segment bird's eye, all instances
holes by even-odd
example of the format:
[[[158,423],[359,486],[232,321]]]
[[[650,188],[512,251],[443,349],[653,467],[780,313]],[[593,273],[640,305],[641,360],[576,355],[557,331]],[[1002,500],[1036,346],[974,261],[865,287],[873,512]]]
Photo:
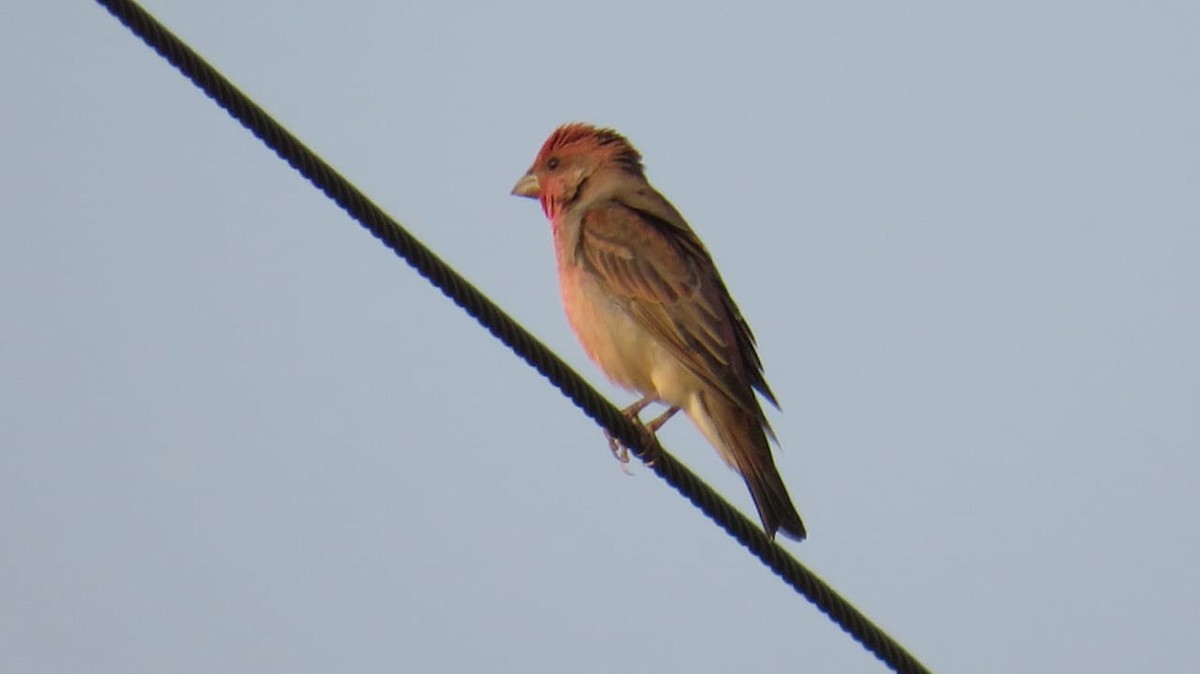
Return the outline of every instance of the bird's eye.
[[[547,163],[547,168],[552,171],[556,170],[559,166],[560,162],[559,158],[555,157],[551,157]]]

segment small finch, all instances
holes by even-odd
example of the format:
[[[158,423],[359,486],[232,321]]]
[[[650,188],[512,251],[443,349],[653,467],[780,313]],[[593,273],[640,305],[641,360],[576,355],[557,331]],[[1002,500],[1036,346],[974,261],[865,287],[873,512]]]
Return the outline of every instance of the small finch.
[[[587,354],[614,383],[644,396],[624,412],[633,419],[652,401],[667,405],[667,411],[644,426],[653,433],[681,408],[727,463],[745,479],[767,534],[774,538],[777,531],[801,541],[806,531],[775,465],[767,437],[775,438],[754,391],[778,406],[763,374],[753,335],[726,288],[707,250],[673,205],[647,182],[639,152],[618,132],[573,122],[557,129],[544,143],[531,168],[515,185],[512,194],[539,199],[553,232],[562,298],[567,318]],[[613,451],[621,450],[610,436]]]

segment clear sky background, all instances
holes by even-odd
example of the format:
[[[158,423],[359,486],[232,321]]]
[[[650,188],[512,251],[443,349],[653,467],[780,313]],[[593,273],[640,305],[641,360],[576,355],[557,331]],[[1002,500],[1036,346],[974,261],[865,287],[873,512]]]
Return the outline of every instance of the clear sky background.
[[[1195,1],[686,3],[152,1],[150,10],[621,405],[634,397],[610,387],[586,360],[560,314],[548,227],[535,203],[507,194],[555,125],[578,119],[619,128],[644,152],[650,176],[705,239],[758,338],[768,377],[785,410],[770,416],[782,443],[778,461],[812,536],[789,548],[938,672],[1185,671],[1199,669],[1200,506],[1200,6]],[[9,2],[0,11],[0,487],[0,672],[881,672],[882,666],[641,466],[623,476],[595,426],[92,2]],[[663,443],[747,512],[754,512],[743,485],[684,420],[664,429]]]

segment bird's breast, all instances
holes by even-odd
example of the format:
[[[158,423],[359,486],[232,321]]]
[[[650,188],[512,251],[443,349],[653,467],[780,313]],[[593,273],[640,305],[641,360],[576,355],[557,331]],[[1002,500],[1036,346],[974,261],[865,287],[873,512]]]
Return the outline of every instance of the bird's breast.
[[[605,288],[602,281],[582,267],[560,258],[559,269],[560,289],[568,321],[588,356],[617,385],[655,398],[670,405],[684,405],[700,383],[658,340],[631,315],[625,303]]]

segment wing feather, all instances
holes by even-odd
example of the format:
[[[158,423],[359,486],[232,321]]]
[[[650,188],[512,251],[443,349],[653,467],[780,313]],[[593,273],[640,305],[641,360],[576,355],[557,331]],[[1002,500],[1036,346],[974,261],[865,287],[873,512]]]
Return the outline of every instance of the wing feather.
[[[629,313],[692,372],[744,408],[762,414],[750,386],[758,387],[762,371],[752,368],[758,363],[751,337],[702,245],[686,225],[679,226],[654,213],[615,199],[588,210],[583,219],[578,253],[588,271],[602,278],[615,297],[626,304]],[[662,199],[667,208],[666,217],[682,218]]]

